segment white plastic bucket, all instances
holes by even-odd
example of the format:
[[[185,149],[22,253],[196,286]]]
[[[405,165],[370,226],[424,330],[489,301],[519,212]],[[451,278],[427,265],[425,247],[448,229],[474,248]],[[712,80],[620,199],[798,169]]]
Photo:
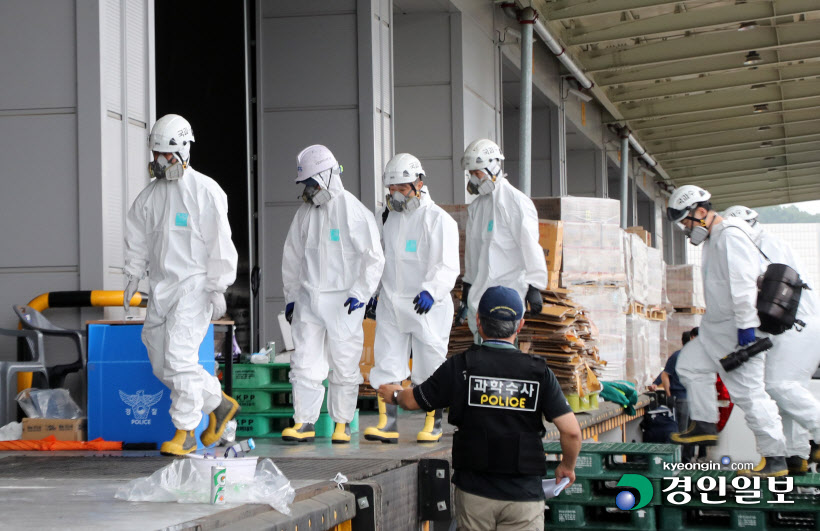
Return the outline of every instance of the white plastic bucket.
[[[192,459],[192,463],[203,477],[210,478],[210,467],[224,467],[226,470],[226,479],[227,483],[236,484],[234,483],[246,484],[253,483],[258,457],[210,458],[206,458],[202,455],[196,454],[188,454],[187,457]]]

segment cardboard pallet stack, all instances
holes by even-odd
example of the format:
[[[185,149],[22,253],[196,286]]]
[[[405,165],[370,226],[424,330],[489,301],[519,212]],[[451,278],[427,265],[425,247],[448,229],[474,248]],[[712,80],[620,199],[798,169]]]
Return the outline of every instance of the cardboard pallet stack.
[[[520,348],[531,354],[544,356],[556,377],[575,412],[596,408],[597,399],[590,402],[589,397],[596,394],[602,389],[598,379],[605,364],[600,358],[595,343],[595,328],[582,307],[568,298],[569,291],[561,289],[542,291],[543,307],[540,314],[527,314],[526,326],[519,336]]]

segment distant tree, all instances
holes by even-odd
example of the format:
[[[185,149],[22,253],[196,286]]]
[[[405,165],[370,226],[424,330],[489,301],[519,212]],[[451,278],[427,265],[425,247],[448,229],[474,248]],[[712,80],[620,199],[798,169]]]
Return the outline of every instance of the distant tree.
[[[764,223],[820,223],[820,214],[811,214],[800,209],[792,205],[787,207],[780,206],[762,207],[754,209],[759,213],[759,222]]]

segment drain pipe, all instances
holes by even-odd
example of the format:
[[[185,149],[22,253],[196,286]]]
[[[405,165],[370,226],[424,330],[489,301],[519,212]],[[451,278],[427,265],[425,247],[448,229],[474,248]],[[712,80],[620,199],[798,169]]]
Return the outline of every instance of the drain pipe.
[[[555,56],[569,71],[572,77],[574,77],[583,89],[590,89],[594,84],[580,69],[565,52],[565,48],[553,37],[548,28],[543,21],[535,19],[534,27],[535,31]]]
[[[620,166],[621,172],[620,176],[621,216],[621,228],[625,230],[628,226],[628,209],[629,203],[628,180],[629,139],[629,133],[626,128],[622,128],[620,132],[621,145],[620,156]]]
[[[533,59],[533,27],[538,15],[532,8],[528,7],[521,11],[518,18],[521,28],[522,35],[520,44],[521,56],[520,64],[521,70],[519,138],[519,188],[526,196],[531,196],[531,155],[532,133],[532,81]]]
[[[638,142],[632,134],[633,133],[628,133],[628,139],[630,144],[640,157],[648,164],[650,168],[655,168],[657,165],[657,163]]]

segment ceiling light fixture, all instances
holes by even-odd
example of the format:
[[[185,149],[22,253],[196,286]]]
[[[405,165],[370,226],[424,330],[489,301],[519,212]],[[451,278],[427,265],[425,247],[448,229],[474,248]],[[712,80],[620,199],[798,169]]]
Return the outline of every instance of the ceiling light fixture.
[[[751,51],[746,55],[744,63],[745,66],[749,66],[761,63],[763,60],[759,54],[755,51]]]
[[[771,129],[771,126],[766,125],[764,126],[760,126],[758,129],[759,133],[760,132],[766,131]]]
[[[773,145],[774,144],[770,141],[765,141],[760,144],[760,147],[764,148],[767,147],[772,147]]]
[[[757,90],[763,88],[767,87],[766,86],[765,84],[754,84],[749,88],[752,90]]]
[[[755,104],[754,107],[753,112],[755,113],[759,113],[768,112],[768,105],[766,104]]]
[[[738,30],[739,31],[746,31],[754,29],[758,27],[758,26],[757,22],[753,21],[749,21],[751,22],[744,22],[739,25]]]

